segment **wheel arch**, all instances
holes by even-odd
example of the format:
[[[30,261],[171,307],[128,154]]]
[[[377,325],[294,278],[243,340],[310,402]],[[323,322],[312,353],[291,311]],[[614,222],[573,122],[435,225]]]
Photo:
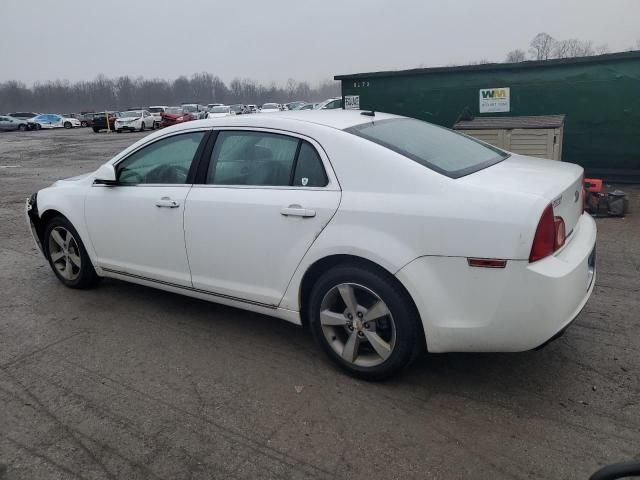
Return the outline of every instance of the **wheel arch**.
[[[425,339],[424,325],[420,316],[420,313],[414,300],[408,290],[400,280],[390,271],[373,261],[357,255],[341,254],[333,254],[317,260],[307,268],[302,278],[299,289],[298,296],[298,300],[300,308],[300,318],[302,325],[306,327],[308,322],[306,309],[308,306],[309,297],[314,284],[322,274],[330,269],[339,265],[352,265],[361,266],[375,271],[381,273],[400,288],[407,300],[410,304],[416,316],[416,320],[420,326],[419,330]]]

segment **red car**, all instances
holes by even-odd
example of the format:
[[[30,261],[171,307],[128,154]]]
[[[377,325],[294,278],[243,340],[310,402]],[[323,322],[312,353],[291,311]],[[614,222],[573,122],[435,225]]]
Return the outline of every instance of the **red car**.
[[[161,113],[161,118],[160,127],[162,128],[177,124],[195,120],[196,116],[191,113],[183,111],[183,107],[167,107],[165,112]]]

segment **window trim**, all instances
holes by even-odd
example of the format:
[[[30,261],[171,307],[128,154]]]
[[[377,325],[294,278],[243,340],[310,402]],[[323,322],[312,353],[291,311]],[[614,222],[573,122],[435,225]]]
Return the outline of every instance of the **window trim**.
[[[341,188],[332,165],[323,147],[314,139],[303,134],[287,130],[269,128],[245,126],[231,126],[227,127],[216,127],[213,131],[206,149],[203,151],[199,168],[198,174],[192,187],[221,188],[259,189],[280,190],[304,190],[327,191],[341,191]],[[287,136],[298,140],[298,146],[296,150],[296,158],[293,160],[296,165],[301,141],[307,141],[315,150],[322,164],[327,181],[327,185],[323,187],[311,187],[288,185],[234,185],[212,184],[206,183],[206,178],[210,163],[213,150],[218,139],[218,134],[223,131],[244,131],[258,133],[269,133]]]
[[[192,186],[197,172],[203,159],[203,152],[205,147],[209,141],[212,133],[210,129],[206,128],[198,128],[175,132],[152,139],[112,162],[112,165],[117,174],[118,165],[140,151],[160,141],[173,137],[181,135],[201,132],[204,134],[196,151],[192,160],[188,174],[187,179],[184,183],[175,184],[155,183],[121,184],[109,185],[108,188],[119,187],[161,187]],[[94,183],[93,186],[106,186]]]

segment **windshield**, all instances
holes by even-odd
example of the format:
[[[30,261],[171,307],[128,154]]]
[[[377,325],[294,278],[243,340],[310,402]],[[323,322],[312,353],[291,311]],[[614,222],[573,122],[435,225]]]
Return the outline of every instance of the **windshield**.
[[[124,117],[141,117],[142,115],[142,111],[134,110],[136,111],[126,111],[121,113],[121,116]]]
[[[241,104],[236,104],[238,105],[233,105],[229,108],[233,111],[237,112],[242,110],[243,109],[243,105]]]
[[[197,110],[197,108],[195,106],[191,105],[183,105],[182,107],[183,111],[188,112],[196,112]]]
[[[151,113],[160,113],[164,111],[165,111],[165,109],[161,107],[151,107],[147,110]]]
[[[344,131],[354,134],[378,144],[407,157],[437,172],[453,178],[458,178],[482,169],[499,162],[508,157],[508,153],[456,132],[418,120],[406,118],[398,118],[372,122],[348,128]]]
[[[165,109],[165,113],[174,114],[182,114],[183,112],[183,108],[181,107],[169,107]]]
[[[278,104],[272,103],[265,103],[267,104],[263,104],[262,109],[279,109]]]
[[[210,113],[229,113],[230,109],[229,107],[217,106],[219,107],[213,107],[210,109]]]

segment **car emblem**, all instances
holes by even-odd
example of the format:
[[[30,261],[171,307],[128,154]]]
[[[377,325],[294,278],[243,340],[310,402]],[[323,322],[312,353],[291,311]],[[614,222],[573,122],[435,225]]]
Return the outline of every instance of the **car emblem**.
[[[552,205],[554,208],[559,206],[561,204],[562,200],[562,195],[553,200]]]
[[[308,178],[307,177],[303,177],[302,180],[302,185],[305,186],[306,186],[308,182]]]
[[[578,190],[577,189],[574,193],[574,203],[578,202],[579,198],[580,195]]]

